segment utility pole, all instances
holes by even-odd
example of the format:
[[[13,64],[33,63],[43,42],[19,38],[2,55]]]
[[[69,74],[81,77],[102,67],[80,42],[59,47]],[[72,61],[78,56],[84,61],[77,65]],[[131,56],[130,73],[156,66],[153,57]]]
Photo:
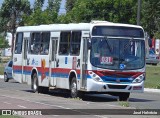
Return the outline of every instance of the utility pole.
[[[141,0],[138,0],[138,4],[137,15],[137,25],[140,25],[140,19],[141,7]]]

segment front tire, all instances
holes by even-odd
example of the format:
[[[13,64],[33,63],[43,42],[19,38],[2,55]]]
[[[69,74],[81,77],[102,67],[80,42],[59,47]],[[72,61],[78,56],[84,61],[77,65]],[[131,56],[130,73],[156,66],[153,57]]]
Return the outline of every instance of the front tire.
[[[80,91],[77,90],[77,82],[75,77],[73,77],[70,85],[70,94],[72,98],[77,98],[78,97],[82,98],[84,96],[84,92]]]
[[[129,99],[130,93],[126,92],[127,93],[123,92],[125,93],[119,93],[118,97],[119,95],[119,101],[128,101]]]
[[[70,93],[72,98],[76,98],[78,95],[77,84],[76,79],[77,78],[73,77],[71,82],[70,89],[71,93]]]
[[[4,73],[4,82],[8,82],[9,80],[9,79],[6,73]]]

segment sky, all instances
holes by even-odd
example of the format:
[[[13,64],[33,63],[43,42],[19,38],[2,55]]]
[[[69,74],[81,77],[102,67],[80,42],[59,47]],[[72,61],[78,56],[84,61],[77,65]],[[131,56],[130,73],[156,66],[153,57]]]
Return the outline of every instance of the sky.
[[[66,12],[65,8],[65,4],[66,0],[62,0],[60,8],[59,14],[64,14]],[[43,9],[45,9],[47,5],[48,0],[45,0],[45,2],[43,6]],[[29,0],[32,8],[33,5],[35,0]],[[4,0],[0,0],[0,8],[2,4]]]

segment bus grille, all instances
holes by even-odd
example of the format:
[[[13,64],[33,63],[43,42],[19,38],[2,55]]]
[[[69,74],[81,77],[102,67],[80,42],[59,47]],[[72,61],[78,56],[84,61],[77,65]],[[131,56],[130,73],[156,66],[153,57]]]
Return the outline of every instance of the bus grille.
[[[126,85],[109,85],[107,86],[111,89],[124,89],[128,86]]]

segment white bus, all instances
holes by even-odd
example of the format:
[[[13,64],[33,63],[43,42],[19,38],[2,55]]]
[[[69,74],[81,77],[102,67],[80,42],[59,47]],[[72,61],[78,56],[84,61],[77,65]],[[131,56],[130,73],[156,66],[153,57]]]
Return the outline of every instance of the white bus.
[[[41,25],[39,26],[30,26],[18,27],[16,32],[16,36],[14,52],[13,59],[13,78],[17,81],[21,83],[25,83],[29,84],[34,92],[47,92],[49,88],[64,89],[70,90],[71,97],[76,97],[81,95],[84,93],[105,93],[117,96],[119,96],[119,100],[127,100],[131,92],[143,92],[144,88],[145,72],[145,45],[144,32],[142,27],[134,25],[123,24],[107,22],[108,21],[93,21],[90,23],[64,24]]]

